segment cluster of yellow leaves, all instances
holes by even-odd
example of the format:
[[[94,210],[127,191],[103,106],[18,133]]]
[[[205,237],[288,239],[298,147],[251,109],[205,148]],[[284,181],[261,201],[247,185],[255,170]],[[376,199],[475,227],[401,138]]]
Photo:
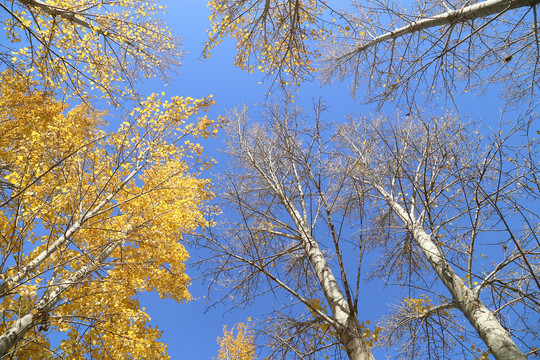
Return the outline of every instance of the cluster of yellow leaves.
[[[418,314],[423,315],[427,313],[433,306],[431,302],[431,298],[430,297],[425,295],[426,294],[421,294],[420,298],[411,298],[407,296],[404,300],[405,303],[408,308],[414,312]]]
[[[251,330],[249,329],[247,325],[242,322],[237,324],[229,331],[228,331],[226,326],[223,327],[223,337],[218,337],[218,344],[220,344],[220,348],[218,352],[218,360],[256,360],[254,337]]]
[[[13,65],[22,71],[41,76],[44,85],[63,91],[66,95],[85,96],[88,91],[97,90],[110,99],[114,100],[115,96],[132,96],[134,91],[133,83],[138,77],[149,78],[156,76],[167,78],[168,73],[175,71],[179,63],[179,45],[169,32],[154,16],[165,10],[153,0],[57,0],[44,2],[40,0],[10,0],[2,7],[5,12],[4,27],[6,38],[19,46],[3,54],[11,59]]]
[[[368,320],[360,323],[360,328],[362,331],[363,337],[367,345],[371,348],[378,341],[379,335],[383,328],[376,326],[372,331],[368,326],[370,325],[370,321]],[[313,317],[315,319],[319,317],[318,313],[313,309],[315,309],[327,315],[326,305],[322,303],[318,298],[314,298],[309,300],[309,304],[308,309]],[[322,322],[316,325],[322,332],[325,336],[321,340],[329,341],[331,336],[338,338],[338,334],[333,329],[329,323]]]
[[[275,73],[280,77],[281,84],[287,85],[290,78],[298,85],[298,81],[310,75],[314,70],[313,61],[321,55],[318,50],[314,48],[314,41],[324,39],[329,33],[320,18],[321,14],[326,7],[325,1],[319,0],[303,0],[299,1],[283,0],[251,0],[247,1],[231,0],[212,0],[207,4],[211,8],[209,37],[204,54],[205,57],[209,56],[210,49],[220,43],[225,36],[232,36],[237,42],[237,54],[235,60],[235,65],[242,69],[252,72],[256,69],[271,75]]]
[[[5,71],[0,77],[0,248],[3,261],[0,278],[7,290],[0,293],[1,335],[21,316],[33,312],[37,325],[14,350],[17,358],[48,358],[55,353],[62,358],[155,359],[168,358],[165,345],[158,342],[160,331],[148,325],[149,318],[135,298],[141,291],[156,291],[160,296],[182,301],[190,300],[185,264],[188,254],[181,242],[182,236],[205,224],[205,204],[212,196],[208,180],[199,178],[200,172],[212,165],[212,160],[201,157],[202,147],[190,139],[215,135],[218,125],[204,116],[195,121],[189,120],[213,104],[212,98],[198,99],[176,97],[169,100],[153,95],[143,102],[115,132],[104,132],[103,113],[84,105],[68,110],[66,104],[54,100],[52,94],[38,90],[40,84],[29,82]],[[69,281],[74,273],[90,265],[96,269],[82,281],[72,284],[62,295],[63,301],[49,313],[41,314],[35,307],[43,294]],[[49,255],[18,281],[12,280],[29,264],[45,253]],[[52,349],[46,336],[50,330],[64,333],[57,349]],[[78,225],[77,230],[53,252],[49,246]],[[104,250],[113,247],[114,251],[106,261],[97,260]]]
[[[378,341],[380,332],[382,331],[382,328],[377,326],[374,327],[373,330],[368,327],[370,325],[370,321],[366,320],[365,322],[361,322],[360,325],[364,339],[366,343],[370,348],[374,346],[374,344]]]

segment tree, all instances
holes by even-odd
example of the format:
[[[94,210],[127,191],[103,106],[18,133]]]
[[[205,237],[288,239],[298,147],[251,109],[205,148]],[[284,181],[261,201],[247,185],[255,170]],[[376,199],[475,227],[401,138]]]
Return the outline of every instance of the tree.
[[[378,1],[356,4],[356,14],[346,15],[348,22],[355,25],[350,31],[342,32],[327,44],[324,77],[330,80],[336,76],[353,78],[353,92],[359,85],[367,90],[371,98],[382,102],[402,96],[409,104],[415,103],[417,95],[430,99],[436,96],[446,96],[452,98],[458,93],[475,87],[482,91],[499,83],[505,86],[501,94],[511,103],[522,100],[533,101],[538,85],[538,60],[540,56],[540,44],[538,40],[536,1],[521,1],[491,0],[474,2],[464,1],[439,1],[423,0],[411,5]],[[463,80],[465,86],[457,88],[458,80]]]
[[[303,121],[301,111],[292,107],[269,106],[264,112],[266,123],[248,125],[247,109],[236,111],[227,119],[228,153],[235,166],[223,178],[222,196],[224,200],[224,212],[234,215],[222,226],[210,227],[201,244],[211,251],[210,264],[203,262],[203,270],[213,286],[222,285],[226,293],[220,301],[231,300],[235,306],[246,306],[262,296],[275,303],[273,311],[258,326],[259,334],[266,339],[270,358],[288,358],[318,359],[325,355],[340,358],[346,355],[351,359],[373,359],[370,348],[379,330],[367,328],[368,322],[359,319],[365,316],[358,304],[365,296],[360,289],[359,274],[362,255],[362,237],[353,240],[344,232],[353,204],[342,198],[347,186],[342,175],[331,171],[332,158],[328,141],[322,137],[328,130],[317,120],[324,106],[320,104],[315,107],[316,127],[310,129]]]
[[[38,82],[30,83],[10,71],[2,73],[0,81],[0,158],[2,177],[0,184],[1,273],[0,296],[2,309],[0,331],[0,357],[25,358],[79,358],[83,357],[125,359],[168,358],[165,345],[158,342],[160,332],[148,324],[149,317],[139,305],[136,295],[143,291],[156,291],[159,295],[180,302],[190,300],[184,263],[188,255],[181,241],[184,235],[204,224],[205,202],[212,197],[208,181],[198,177],[213,162],[201,156],[202,147],[190,139],[211,136],[215,129],[212,121],[203,116],[193,123],[188,119],[207,108],[213,100],[175,97],[167,101],[154,94],[132,111],[116,131],[103,131],[105,114],[85,105],[72,108],[54,99],[53,93],[39,90],[43,86]]]
[[[208,2],[213,10],[210,18],[212,25],[208,47],[214,46],[222,36],[232,35],[238,42],[236,64],[249,71],[260,69],[284,82],[296,82],[310,77],[317,71],[326,82],[345,78],[352,79],[353,94],[360,87],[362,92],[367,91],[367,100],[383,102],[401,98],[410,106],[418,102],[418,94],[423,98],[446,96],[452,98],[457,94],[459,79],[464,80],[464,87],[458,90],[467,91],[476,86],[483,90],[498,82],[507,85],[502,93],[512,103],[518,100],[534,101],[534,93],[538,86],[538,61],[540,55],[537,26],[536,0],[511,1],[507,0],[468,1],[424,0],[408,3],[379,0],[351,2],[351,8],[335,10],[326,0],[217,0]]]
[[[220,344],[218,360],[255,360],[255,347],[253,334],[244,323],[238,323],[229,332],[225,325],[223,329],[223,338],[218,338],[218,344]],[[236,330],[236,336],[234,335]]]
[[[141,78],[147,79],[155,76],[166,79],[178,68],[180,55],[178,42],[171,36],[170,31],[155,17],[164,7],[151,0],[106,1],[96,0],[58,0],[45,2],[38,0],[11,0],[2,2],[0,7],[4,12],[4,27],[7,39],[17,46],[11,47],[5,46],[0,57],[6,67],[13,69],[21,76],[31,75],[40,77],[43,86],[59,90],[68,96],[86,98],[97,91],[117,104],[124,103],[128,98],[139,97],[134,84]]]
[[[400,357],[437,359],[464,358],[524,359],[538,353],[538,323],[539,267],[538,212],[534,204],[540,193],[538,178],[538,141],[529,121],[501,127],[492,135],[481,137],[475,124],[466,124],[450,114],[439,117],[408,116],[398,121],[384,118],[352,120],[334,131],[320,119],[320,106],[312,118],[286,105],[264,109],[266,123],[246,125],[246,111],[236,112],[229,118],[228,133],[230,144],[228,148],[234,167],[224,178],[223,197],[227,206],[223,211],[239,217],[209,231],[204,245],[212,250],[214,264],[208,266],[207,274],[214,289],[221,283],[226,292],[222,299],[243,307],[262,297],[274,303],[274,310],[256,326],[271,358],[320,358],[325,355],[341,358],[343,345],[349,358],[371,358],[368,345],[397,346]],[[367,271],[372,281],[383,280],[383,285],[394,287],[402,296],[371,330],[367,329],[366,309],[359,305],[373,294],[362,289],[360,279]]]
[[[432,294],[420,301],[406,298],[384,325],[387,341],[392,343],[403,336],[410,340],[402,350],[413,358],[419,358],[410,342],[429,339],[435,340],[434,347],[454,342],[459,335],[448,331],[460,323],[452,316],[451,309],[458,309],[468,321],[496,359],[526,359],[526,354],[535,354],[538,350],[532,345],[539,340],[537,327],[540,287],[539,268],[538,213],[530,203],[540,195],[536,176],[538,161],[538,140],[532,137],[531,121],[499,129],[495,135],[482,140],[475,128],[448,115],[438,118],[406,119],[396,125],[386,119],[364,119],[343,127],[340,132],[341,142],[351,150],[346,170],[368,197],[383,204],[380,214],[372,219],[378,230],[374,236],[385,248],[383,261],[386,276],[393,278],[406,271],[419,278],[407,282]],[[434,281],[443,283],[450,297],[432,285]],[[437,304],[430,299],[445,299]],[[437,352],[429,351],[430,359]],[[486,351],[480,358],[488,358]],[[430,268],[432,276],[425,271]],[[416,257],[423,260],[411,261]]]

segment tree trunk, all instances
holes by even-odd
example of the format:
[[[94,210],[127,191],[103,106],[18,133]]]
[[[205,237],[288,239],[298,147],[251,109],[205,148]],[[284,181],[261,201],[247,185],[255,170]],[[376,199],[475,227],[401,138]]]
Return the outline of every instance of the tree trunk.
[[[503,328],[495,316],[480,300],[478,294],[465,284],[446,260],[444,256],[428,234],[424,230],[421,225],[417,223],[412,214],[408,214],[406,210],[398,203],[382,187],[375,185],[378,191],[384,196],[391,207],[400,218],[436,272],[452,295],[454,301],[492,353],[497,360],[527,360],[526,356],[521,352],[512,339],[510,334]]]
[[[296,223],[297,228],[302,230],[301,236],[303,245],[312,265],[335,320],[339,325],[341,329],[336,329],[339,334],[339,338],[347,353],[350,360],[375,360],[363,337],[363,332],[360,326],[357,316],[353,313],[330,268],[316,240],[312,237],[310,229],[296,208],[284,201],[283,203]]]
[[[371,351],[368,347],[363,337],[363,331],[360,326],[358,319],[355,315],[348,317],[348,325],[340,335],[340,339],[346,350],[348,356],[350,360],[374,360],[374,357]]]
[[[501,13],[505,11],[522,7],[531,7],[540,3],[540,0],[488,0],[467,6],[460,9],[450,11],[424,19],[416,21],[395,30],[387,32],[353,49],[355,53],[361,52],[382,42],[392,40],[430,28],[440,26],[455,24],[473,20]]]
[[[418,224],[411,224],[411,232],[414,238],[445,285],[451,293],[458,307],[476,330],[478,334],[489,348],[494,356],[498,360],[526,360],[526,357],[515,344],[510,335],[501,325],[497,319],[489,309],[482,303],[477,293],[466,286],[466,285],[447,262],[431,239],[431,238]]]

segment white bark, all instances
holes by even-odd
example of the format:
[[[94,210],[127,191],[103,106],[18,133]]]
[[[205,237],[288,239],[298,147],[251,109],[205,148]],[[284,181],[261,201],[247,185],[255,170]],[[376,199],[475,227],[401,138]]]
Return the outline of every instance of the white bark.
[[[303,245],[306,252],[314,269],[335,321],[339,325],[338,331],[340,340],[347,352],[349,359],[354,360],[375,360],[371,352],[363,338],[363,334],[357,316],[353,312],[323,254],[319,247],[318,243],[312,235],[310,226],[307,221],[307,214],[301,215],[300,211],[291,203],[284,193],[278,181],[272,184],[280,199],[295,223],[296,228],[300,231]],[[300,183],[298,182],[298,187],[301,194],[303,194]]]
[[[395,30],[387,32],[355,48],[353,52],[358,53],[370,48],[380,43],[387,41],[392,40],[430,28],[439,26],[455,24],[473,20],[501,13],[502,12],[522,7],[531,7],[540,3],[540,0],[487,0],[482,2],[467,6],[456,10],[450,11],[424,19],[416,21]]]
[[[244,154],[248,157],[251,164],[265,180],[279,198],[281,202],[293,220],[296,228],[300,233],[301,243],[313,267],[334,318],[334,325],[337,329],[341,343],[345,348],[350,360],[375,360],[363,337],[363,332],[360,326],[357,316],[352,310],[322,252],[317,241],[312,235],[312,230],[308,222],[308,216],[305,204],[303,202],[304,196],[299,176],[295,164],[291,164],[296,178],[296,185],[300,195],[302,212],[296,207],[288,197],[280,179],[273,173],[261,167],[251,151],[248,145],[242,144]],[[247,142],[242,137],[240,129],[240,143]]]
[[[136,164],[136,167],[124,180],[118,188],[104,199],[93,209],[84,214],[80,220],[75,222],[64,234],[51,244],[35,258],[21,269],[14,275],[0,285],[0,297],[4,296],[14,287],[18,284],[47,259],[64,245],[68,243],[70,238],[89,220],[101,212],[104,208],[123,187],[126,184],[141,170],[145,163]]]
[[[62,299],[62,294],[67,290],[79,283],[95,270],[98,266],[104,262],[121,243],[121,241],[117,240],[106,248],[97,258],[92,260],[66,280],[57,282],[56,284],[50,285],[45,293],[40,299],[38,303],[34,309],[18,319],[0,336],[0,358],[4,357],[17,342],[21,340],[25,335],[29,331],[41,321],[42,314],[46,314],[54,308]]]
[[[308,225],[301,216],[299,211],[286,200],[282,198],[282,201],[295,222],[296,227],[301,230],[302,243],[313,267],[336,322],[342,328],[338,330],[341,341],[347,352],[350,360],[373,360],[374,358],[370,350],[364,340],[356,314],[352,312],[346,299],[316,240],[312,237],[310,229]]]
[[[526,360],[526,356],[521,352],[512,339],[510,334],[503,328],[495,316],[482,302],[479,298],[478,293],[468,287],[457,274],[447,261],[444,256],[418,221],[414,218],[414,214],[408,213],[381,185],[372,184],[386,200],[392,209],[399,217],[418,245],[446,287],[452,295],[454,301],[488,347],[497,360]]]
[[[19,3],[32,7],[37,8],[44,12],[53,17],[58,16],[64,19],[102,35],[106,34],[100,29],[86,21],[82,15],[78,12],[71,10],[60,8],[43,2],[38,0],[18,0]]]

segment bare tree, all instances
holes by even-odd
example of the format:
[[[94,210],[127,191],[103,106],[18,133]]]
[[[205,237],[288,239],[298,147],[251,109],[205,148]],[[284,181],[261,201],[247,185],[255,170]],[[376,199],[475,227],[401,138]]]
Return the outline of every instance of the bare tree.
[[[538,86],[538,70],[540,55],[540,44],[538,38],[536,7],[539,1],[513,1],[503,0],[469,1],[422,0],[412,3],[402,3],[383,0],[356,2],[356,12],[347,17],[348,24],[354,24],[350,31],[342,31],[326,43],[325,60],[325,78],[331,80],[338,76],[353,79],[353,92],[360,86],[369,93],[371,99],[381,102],[402,97],[409,103],[414,102],[418,94],[431,99],[440,96],[451,97],[475,87],[483,90],[497,83],[505,84],[504,95],[510,101],[523,100],[532,101]],[[458,85],[457,79],[463,80],[463,86]]]
[[[318,104],[314,119],[288,106],[272,106],[264,111],[266,123],[247,126],[247,110],[234,112],[228,120],[229,154],[234,165],[223,179],[224,211],[232,216],[227,223],[210,228],[202,243],[212,252],[213,265],[204,264],[213,289],[222,285],[224,293],[218,301],[231,301],[237,306],[248,306],[259,298],[273,304],[273,311],[261,320],[258,334],[264,338],[271,358],[317,358],[327,353],[340,358],[339,345],[344,346],[350,358],[356,358],[354,344],[364,344],[370,338],[371,343],[385,348],[396,347],[399,356],[414,359],[480,358],[524,359],[537,353],[540,290],[538,272],[540,265],[539,217],[533,201],[540,195],[538,179],[538,141],[531,127],[533,116],[511,125],[502,126],[483,138],[475,124],[463,123],[453,115],[430,118],[409,115],[398,121],[385,118],[354,120],[336,130],[320,121],[322,107]],[[383,279],[383,285],[393,287],[401,296],[386,300],[394,303],[371,332],[366,327],[366,317],[358,304],[373,294],[362,291],[360,279],[367,272],[371,280]]]
[[[437,353],[441,347],[461,343],[465,357],[478,356],[486,359],[490,353],[497,359],[526,359],[528,354],[537,354],[538,328],[540,301],[539,253],[540,249],[538,212],[532,202],[540,196],[538,178],[538,140],[533,137],[532,116],[512,126],[500,127],[493,136],[481,138],[473,125],[463,123],[451,116],[421,120],[409,116],[397,124],[385,118],[355,121],[339,130],[342,144],[350,149],[345,168],[352,178],[369,193],[368,197],[387,205],[386,210],[374,219],[381,230],[378,241],[386,247],[382,262],[388,271],[378,273],[394,279],[405,269],[416,276],[420,268],[423,272],[420,279],[407,279],[413,296],[407,297],[383,323],[386,344],[402,343],[401,351],[410,357],[447,358]],[[452,312],[458,309],[475,329],[471,332]],[[465,339],[480,337],[489,350],[482,350],[476,343],[470,344]],[[428,262],[416,262],[417,253]],[[438,286],[441,282],[450,295]],[[426,295],[418,296],[418,289]],[[421,347],[425,352],[419,355]]]
[[[247,108],[233,112],[228,121],[228,153],[234,165],[223,179],[224,211],[228,214],[234,213],[222,227],[210,228],[201,243],[212,251],[212,265],[205,263],[206,275],[212,282],[212,287],[223,286],[226,293],[220,301],[231,300],[237,306],[249,305],[259,296],[274,303],[273,312],[264,319],[258,329],[266,339],[271,358],[291,358],[318,359],[325,355],[341,359],[346,353],[349,359],[374,359],[369,348],[377,331],[371,332],[359,318],[365,315],[359,311],[358,302],[362,300],[358,276],[362,254],[361,242],[345,236],[350,205],[341,195],[347,190],[343,175],[332,171],[332,158],[328,142],[322,138],[328,130],[318,120],[324,105],[315,105],[315,127],[308,128],[299,109],[291,107],[270,106],[264,110],[265,123],[248,125]]]

